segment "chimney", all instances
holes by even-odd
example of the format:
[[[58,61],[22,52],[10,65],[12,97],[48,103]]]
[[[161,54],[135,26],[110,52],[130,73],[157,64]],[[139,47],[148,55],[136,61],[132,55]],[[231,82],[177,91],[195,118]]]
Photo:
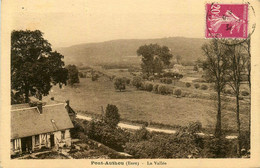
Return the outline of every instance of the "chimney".
[[[41,102],[37,102],[37,108],[40,114],[42,114],[43,113],[42,102],[40,101]]]

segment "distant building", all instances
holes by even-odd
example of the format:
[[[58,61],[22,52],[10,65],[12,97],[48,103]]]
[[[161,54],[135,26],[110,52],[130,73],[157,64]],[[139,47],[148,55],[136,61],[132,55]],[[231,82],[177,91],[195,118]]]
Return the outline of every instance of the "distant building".
[[[51,148],[65,146],[63,145],[70,146],[71,142],[70,130],[73,126],[70,116],[70,114],[73,118],[72,111],[65,109],[70,109],[68,104],[61,103],[57,104],[43,105],[42,103],[38,103],[36,107],[30,107],[29,104],[24,104],[12,105],[11,112],[11,155],[23,153],[30,152],[41,149],[42,147]]]

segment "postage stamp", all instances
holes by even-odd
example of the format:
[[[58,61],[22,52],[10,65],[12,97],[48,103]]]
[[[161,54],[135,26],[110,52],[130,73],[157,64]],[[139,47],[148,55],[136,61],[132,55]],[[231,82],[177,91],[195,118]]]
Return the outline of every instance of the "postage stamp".
[[[211,4],[206,4],[206,26],[205,37],[208,38],[240,38],[244,39],[247,38],[248,34],[248,4],[219,4],[213,3]]]

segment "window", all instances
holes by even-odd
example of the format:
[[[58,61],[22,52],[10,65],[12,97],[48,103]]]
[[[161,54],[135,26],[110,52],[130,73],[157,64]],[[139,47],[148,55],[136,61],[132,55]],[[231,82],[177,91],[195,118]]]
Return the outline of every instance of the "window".
[[[63,131],[61,131],[61,138],[62,140],[65,139],[65,130]]]
[[[39,143],[39,135],[35,135],[35,145],[39,145],[40,141]]]

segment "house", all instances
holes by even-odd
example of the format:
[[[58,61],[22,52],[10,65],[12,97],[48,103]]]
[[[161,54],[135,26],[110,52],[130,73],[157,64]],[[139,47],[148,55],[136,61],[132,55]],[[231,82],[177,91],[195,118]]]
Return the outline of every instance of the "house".
[[[41,103],[37,103],[37,106],[32,107],[28,104],[24,104],[12,105],[11,110],[11,155],[23,153],[30,152],[41,149],[43,147],[48,148],[61,147],[65,145],[70,147],[71,143],[70,129],[73,128],[73,125],[68,112],[66,109],[67,104],[63,103],[44,105]]]

